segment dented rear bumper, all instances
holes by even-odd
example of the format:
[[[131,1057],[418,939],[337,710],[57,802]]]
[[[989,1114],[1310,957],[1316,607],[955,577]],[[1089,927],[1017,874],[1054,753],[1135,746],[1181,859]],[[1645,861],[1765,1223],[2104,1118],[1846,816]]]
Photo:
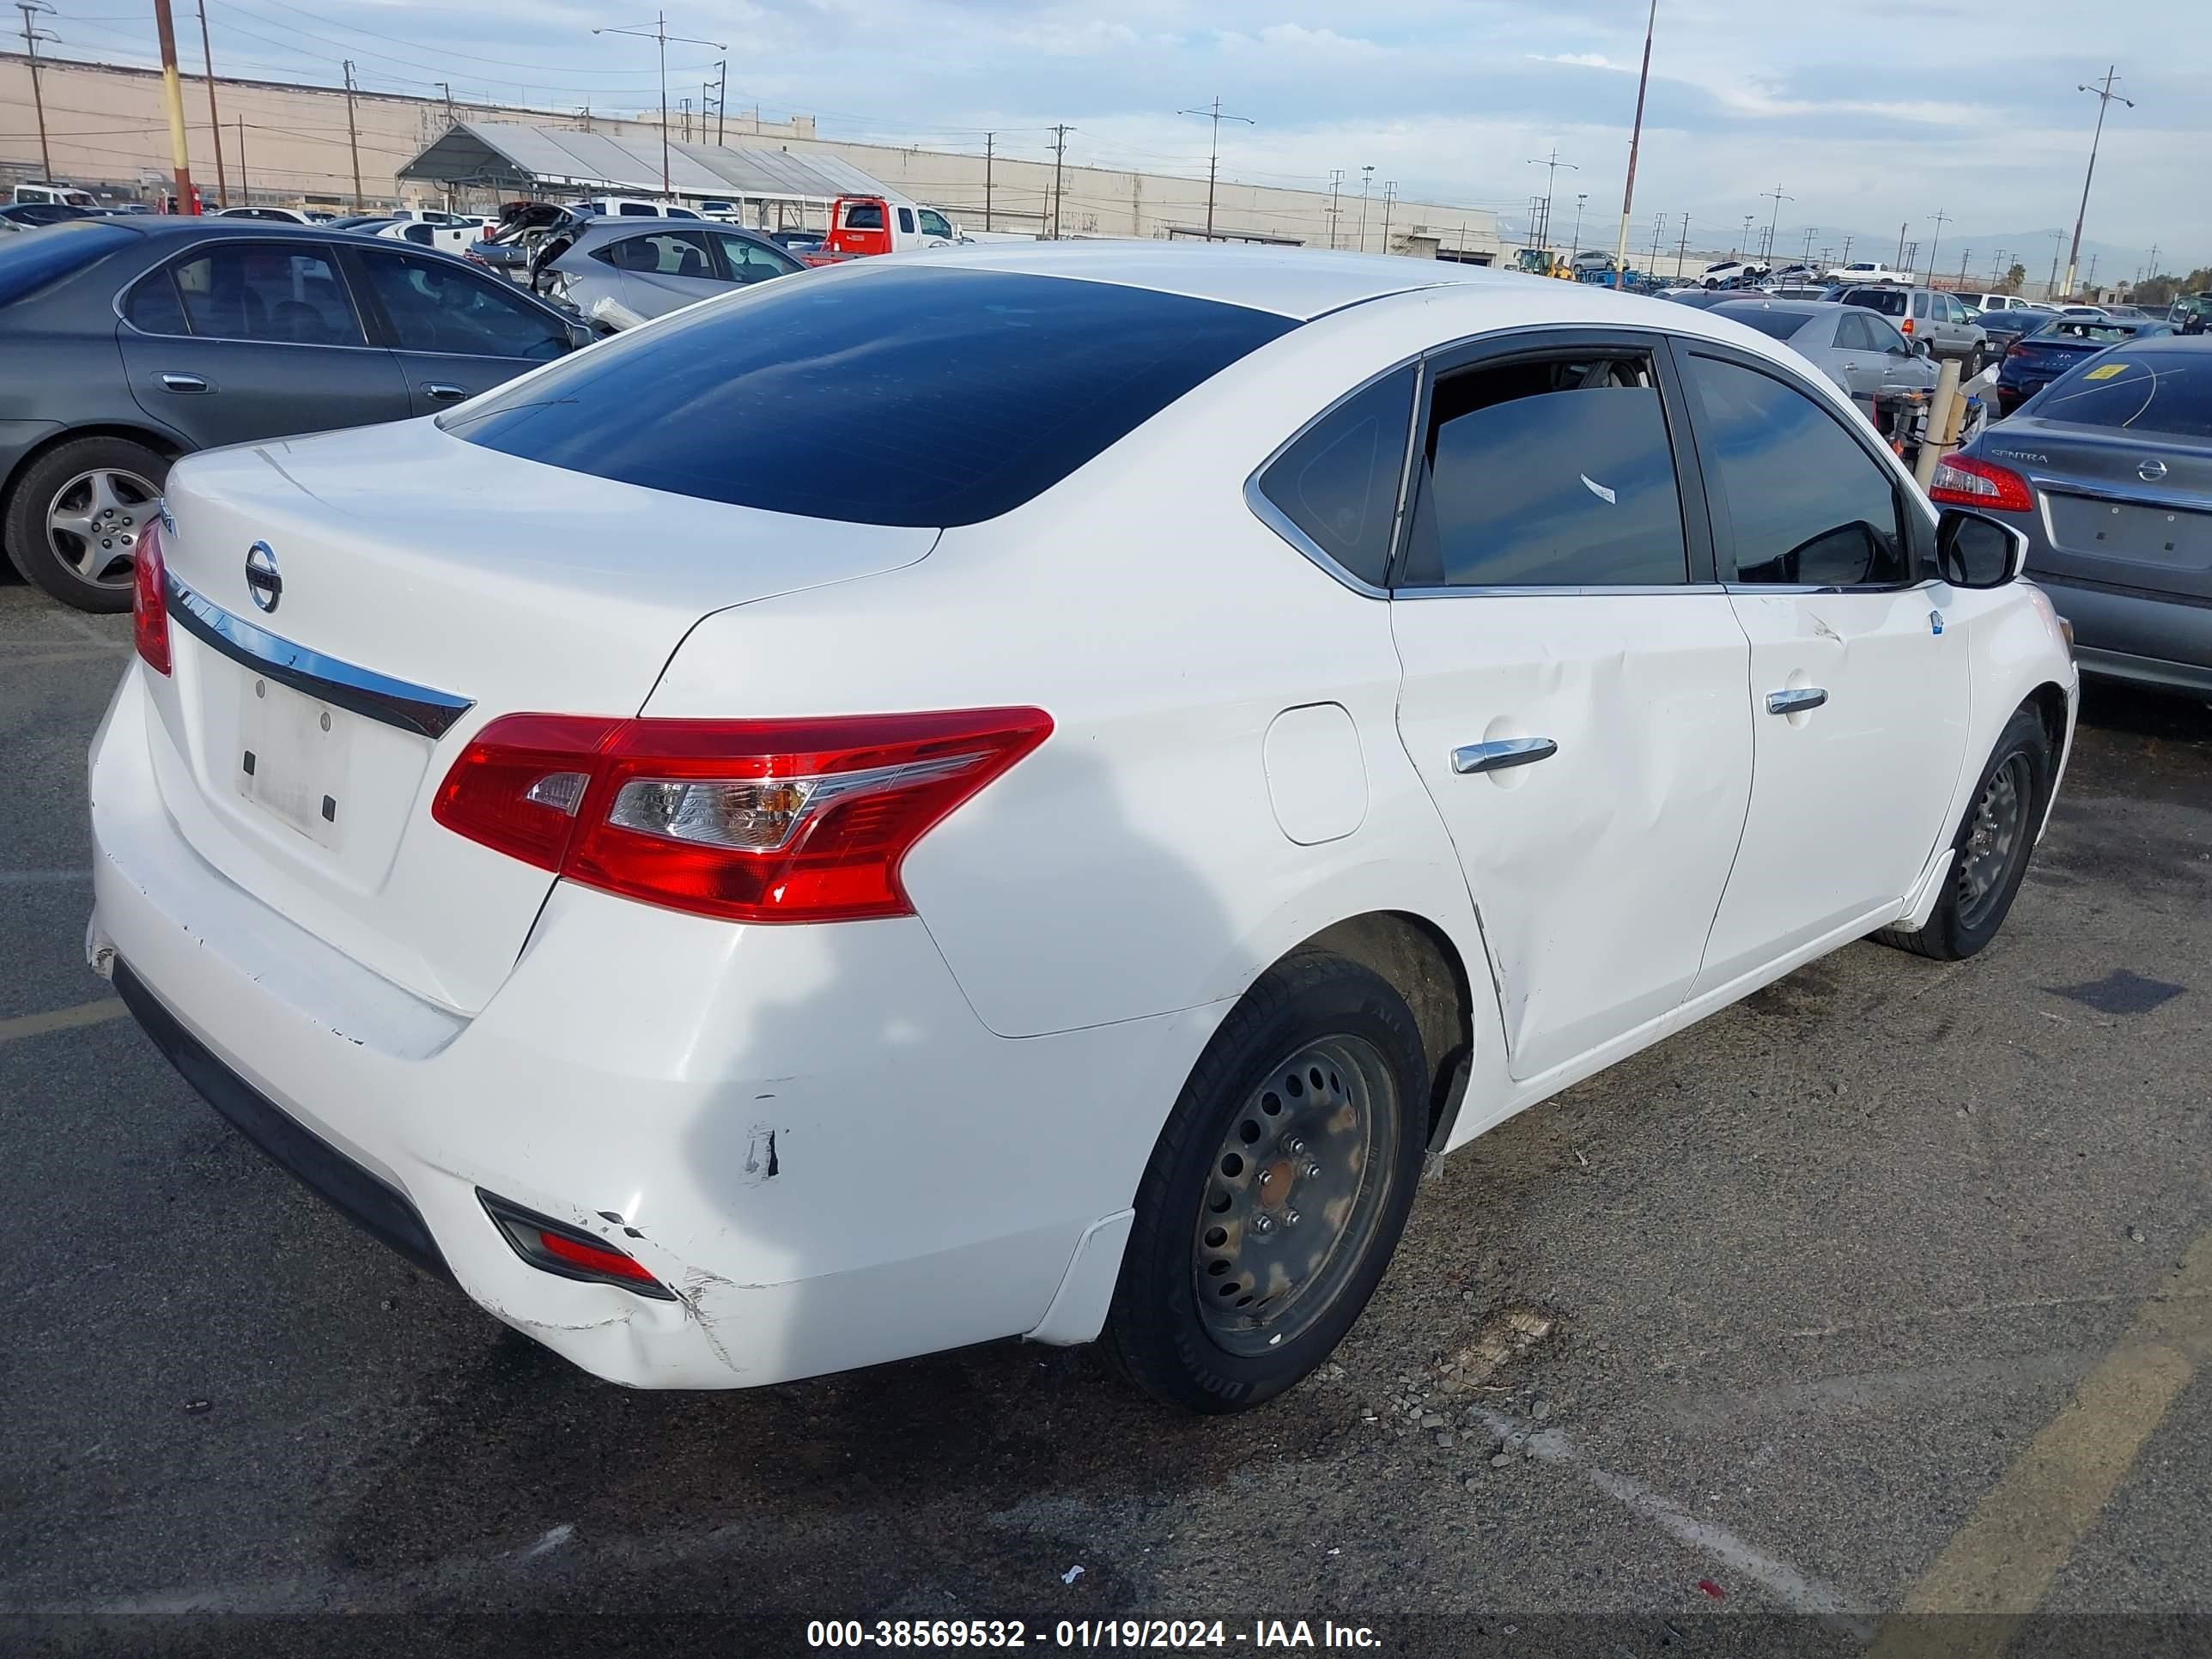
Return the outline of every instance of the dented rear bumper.
[[[131,672],[95,739],[91,769],[95,906],[87,943],[162,1048],[218,1109],[325,1195],[453,1280],[494,1315],[601,1376],[632,1386],[708,1388],[767,1384],[1014,1334],[1077,1341],[1098,1329],[1118,1261],[1118,1231],[1169,1103],[1219,1015],[1213,1008],[1025,1040],[995,1037],[975,1018],[920,920],[747,928],[557,885],[508,979],[473,1017],[424,1002],[314,938],[203,861],[167,818],[151,781],[145,696]],[[677,1293],[672,1302],[548,1273],[520,1259],[486,1213],[479,1188],[607,1240]]]

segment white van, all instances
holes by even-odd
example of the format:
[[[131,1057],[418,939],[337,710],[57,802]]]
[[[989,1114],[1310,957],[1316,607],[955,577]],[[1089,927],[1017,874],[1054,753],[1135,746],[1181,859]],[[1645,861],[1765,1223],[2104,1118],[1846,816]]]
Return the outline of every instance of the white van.
[[[51,181],[26,181],[15,185],[12,197],[13,204],[52,204],[88,209],[96,208],[100,204],[88,190]]]

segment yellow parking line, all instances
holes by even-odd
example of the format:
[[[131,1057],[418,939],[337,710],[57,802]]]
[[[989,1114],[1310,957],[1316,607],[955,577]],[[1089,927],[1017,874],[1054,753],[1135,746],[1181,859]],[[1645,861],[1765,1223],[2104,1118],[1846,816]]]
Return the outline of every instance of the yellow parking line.
[[[53,1032],[91,1025],[125,1015],[129,1010],[118,999],[109,997],[88,1003],[40,1013],[0,1019],[0,1043]]]
[[[1930,1614],[1978,1614],[1982,1617],[1944,1622],[1939,1648],[1950,1659],[1993,1659],[2002,1652],[2103,1510],[2140,1451],[2199,1365],[2212,1361],[2212,1231],[2198,1237],[2167,1283],[2140,1308],[2125,1337],[2081,1384],[2067,1404],[2017,1456],[1970,1519],[1905,1596],[1899,1614],[1886,1622],[1869,1659],[1892,1659],[1937,1650],[1922,1620]]]

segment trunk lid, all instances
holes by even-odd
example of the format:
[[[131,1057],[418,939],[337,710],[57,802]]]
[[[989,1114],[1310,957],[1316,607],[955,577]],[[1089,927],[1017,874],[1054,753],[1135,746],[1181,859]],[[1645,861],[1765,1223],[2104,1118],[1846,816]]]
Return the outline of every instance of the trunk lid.
[[[195,850],[225,876],[356,961],[420,995],[465,1013],[479,1010],[511,969],[553,878],[447,831],[428,816],[433,792],[471,735],[489,720],[515,711],[634,715],[690,628],[713,611],[908,565],[928,553],[938,532],[806,520],[604,480],[500,453],[416,421],[188,457],[172,472],[166,494],[173,676],[149,676],[161,726],[152,758],[166,806]]]
[[[2051,574],[2212,600],[2212,454],[2201,441],[2170,434],[2079,424],[2046,418],[2017,417],[1991,429],[1979,452],[2025,474],[2036,493],[2050,552],[2036,564]]]

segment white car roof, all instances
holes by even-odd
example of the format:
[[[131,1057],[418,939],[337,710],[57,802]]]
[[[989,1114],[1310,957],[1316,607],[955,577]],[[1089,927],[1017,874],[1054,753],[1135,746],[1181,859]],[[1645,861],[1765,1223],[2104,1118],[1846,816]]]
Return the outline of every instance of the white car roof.
[[[1534,283],[1564,289],[1565,283],[1451,262],[1320,250],[1151,240],[971,244],[902,257],[964,266],[1091,280],[1220,301],[1304,320],[1382,295],[1461,283]]]

